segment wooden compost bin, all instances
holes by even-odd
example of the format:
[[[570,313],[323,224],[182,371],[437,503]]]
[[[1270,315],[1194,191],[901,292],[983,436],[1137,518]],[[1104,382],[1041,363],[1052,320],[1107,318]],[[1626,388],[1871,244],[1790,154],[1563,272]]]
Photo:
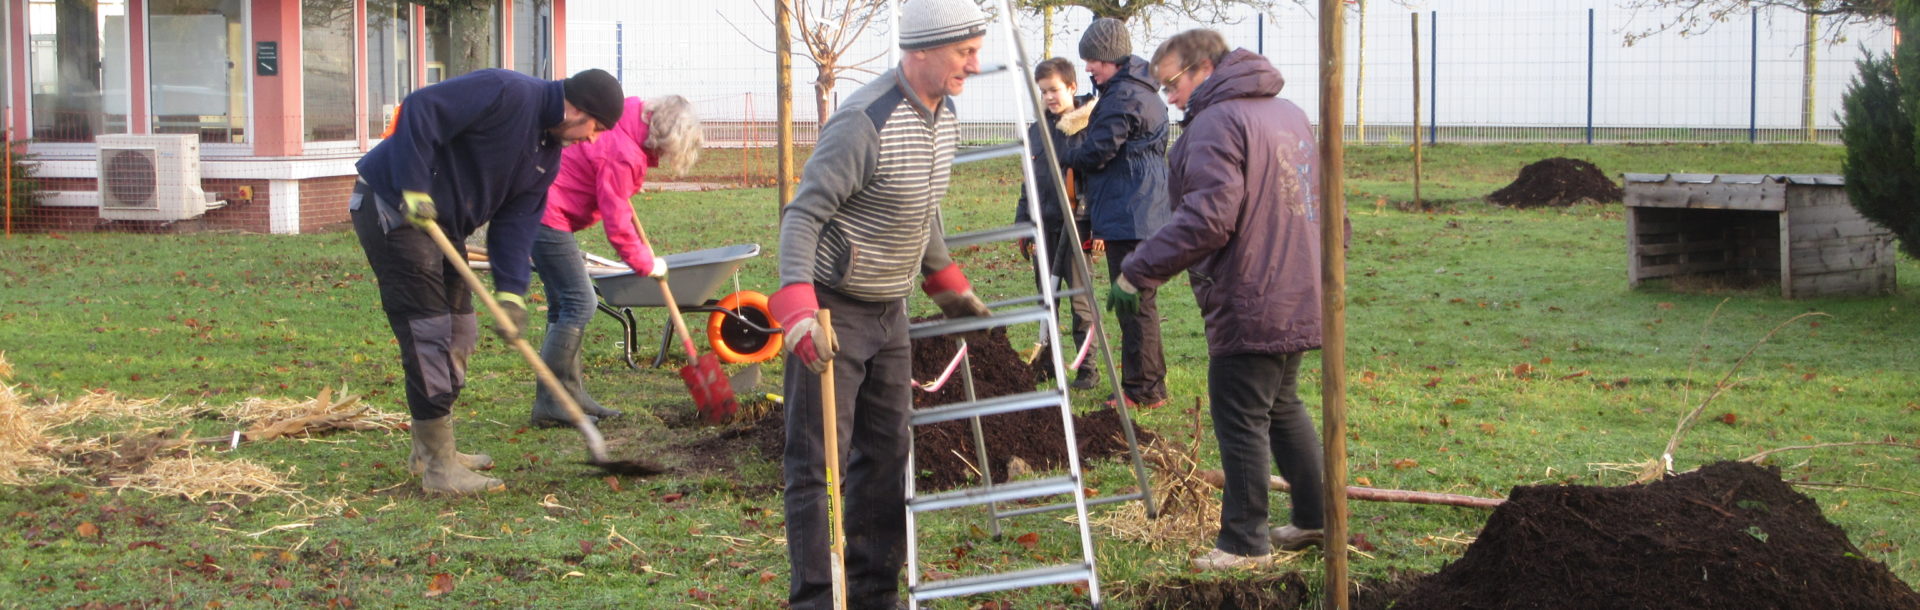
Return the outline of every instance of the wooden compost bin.
[[[1624,175],[1630,285],[1637,286],[1646,279],[1694,275],[1770,278],[1775,276],[1786,299],[1839,295],[1874,295],[1891,293],[1896,286],[1893,233],[1859,215],[1850,204],[1840,175],[1638,174],[1630,173]]]

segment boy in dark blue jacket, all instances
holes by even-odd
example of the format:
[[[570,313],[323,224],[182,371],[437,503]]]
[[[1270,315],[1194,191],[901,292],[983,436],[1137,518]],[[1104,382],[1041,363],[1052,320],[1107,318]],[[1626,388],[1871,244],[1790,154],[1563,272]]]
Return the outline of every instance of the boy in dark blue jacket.
[[[549,81],[498,68],[472,72],[416,91],[405,98],[391,134],[357,163],[360,176],[349,203],[354,227],[378,281],[383,309],[400,346],[413,439],[409,470],[422,476],[423,488],[430,493],[461,494],[505,489],[502,481],[472,472],[492,463],[486,455],[456,453],[450,414],[465,380],[466,361],[477,343],[477,321],[466,285],[426,232],[410,223],[410,219],[435,222],[464,254],[464,239],[486,224],[496,295],[517,331],[525,329],[531,242],[543,215],[546,191],[557,174],[562,146],[593,138],[618,122],[625,101],[619,82],[602,70],[587,70],[563,81]]]

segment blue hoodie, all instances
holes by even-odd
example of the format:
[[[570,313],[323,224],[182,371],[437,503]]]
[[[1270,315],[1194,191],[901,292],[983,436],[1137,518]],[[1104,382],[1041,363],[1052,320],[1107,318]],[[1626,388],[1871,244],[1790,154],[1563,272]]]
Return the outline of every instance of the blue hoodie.
[[[563,144],[546,130],[561,123],[564,116],[563,82],[545,80],[502,69],[484,69],[420,89],[404,98],[393,134],[372,149],[356,165],[361,177],[383,200],[400,207],[402,190],[422,191],[434,197],[440,227],[457,243],[487,223],[488,239],[495,290],[525,295],[530,282],[530,246],[542,219],[547,189],[557,176]],[[406,224],[400,208],[379,209],[384,226],[390,231]]]
[[[1080,171],[1086,180],[1081,190],[1089,208],[1093,237],[1105,240],[1144,240],[1166,223],[1169,213],[1167,186],[1168,113],[1146,60],[1130,54],[1114,76],[1098,87],[1100,98],[1081,140],[1062,155],[1062,163]]]

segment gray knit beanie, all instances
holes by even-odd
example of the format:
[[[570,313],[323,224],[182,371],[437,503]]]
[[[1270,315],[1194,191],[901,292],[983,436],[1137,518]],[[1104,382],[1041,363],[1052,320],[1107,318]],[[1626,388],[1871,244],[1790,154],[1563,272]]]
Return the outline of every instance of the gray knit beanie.
[[[973,0],[909,0],[903,5],[900,21],[900,48],[904,50],[919,50],[939,47],[969,39],[984,36],[986,32],[987,18]]]
[[[1130,34],[1126,30],[1124,22],[1113,18],[1100,18],[1093,22],[1084,33],[1079,43],[1079,52],[1082,59],[1103,61],[1118,64],[1131,54]]]

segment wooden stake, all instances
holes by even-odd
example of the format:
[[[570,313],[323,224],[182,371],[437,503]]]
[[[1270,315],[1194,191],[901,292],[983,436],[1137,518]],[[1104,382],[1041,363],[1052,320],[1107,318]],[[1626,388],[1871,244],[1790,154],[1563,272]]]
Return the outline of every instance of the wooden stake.
[[[775,0],[777,116],[778,127],[776,173],[778,206],[783,206],[793,198],[794,152],[793,101],[792,96],[791,33],[790,29],[791,13],[790,0]],[[820,117],[823,123],[826,117]]]
[[[1326,496],[1326,538],[1334,542],[1323,545],[1326,564],[1325,609],[1340,610],[1348,609],[1347,533],[1345,399],[1345,230],[1343,114],[1344,110],[1345,16],[1341,0],[1321,0],[1319,48],[1321,93],[1320,204],[1322,252],[1323,412]]]
[[[1424,209],[1421,194],[1422,160],[1421,115],[1419,32],[1419,12],[1411,13],[1413,84],[1413,120],[1412,139],[1414,160],[1413,179],[1413,205],[1419,209]]]

